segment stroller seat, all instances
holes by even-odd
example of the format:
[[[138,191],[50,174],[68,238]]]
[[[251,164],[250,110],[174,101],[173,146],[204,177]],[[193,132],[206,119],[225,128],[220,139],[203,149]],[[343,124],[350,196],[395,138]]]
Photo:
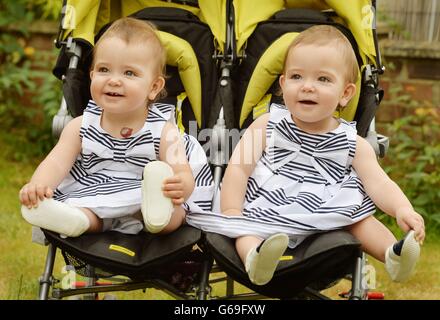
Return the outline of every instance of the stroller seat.
[[[122,234],[118,232],[112,231],[96,234],[85,234],[79,237],[71,238],[63,238],[51,231],[43,230],[48,241],[58,247],[64,252],[64,256],[70,265],[74,266],[77,273],[88,276],[87,270],[82,270],[87,263],[106,272],[120,275],[124,275],[135,280],[144,280],[156,273],[154,271],[171,262],[178,261],[188,252],[190,252],[193,246],[201,240],[201,231],[189,226],[183,226],[174,232],[166,235],[155,235],[145,232],[135,235]]]
[[[268,297],[285,299],[295,297],[307,287],[311,287],[319,292],[351,272],[355,266],[355,262],[360,253],[360,242],[346,231],[337,230],[311,236],[294,249],[287,249],[282,258],[271,281],[267,285],[260,286],[253,284],[250,280],[242,262],[235,249],[235,240],[222,235],[213,233],[207,233],[206,239],[209,249],[217,263],[228,275],[238,282],[258,293]]]

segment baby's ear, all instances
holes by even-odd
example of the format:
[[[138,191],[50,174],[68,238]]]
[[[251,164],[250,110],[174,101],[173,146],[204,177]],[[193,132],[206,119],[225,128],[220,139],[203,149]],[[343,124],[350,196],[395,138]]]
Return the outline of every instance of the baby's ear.
[[[281,74],[279,78],[279,85],[281,89],[283,88],[285,80],[285,78],[284,74]]]
[[[153,101],[156,97],[161,91],[164,88],[165,84],[165,79],[161,76],[159,76],[152,84],[151,89],[150,87],[150,92],[148,95],[149,100]]]
[[[348,83],[345,87],[342,95],[340,99],[339,104],[340,106],[345,107],[354,95],[355,95],[356,91],[356,85],[352,83]]]

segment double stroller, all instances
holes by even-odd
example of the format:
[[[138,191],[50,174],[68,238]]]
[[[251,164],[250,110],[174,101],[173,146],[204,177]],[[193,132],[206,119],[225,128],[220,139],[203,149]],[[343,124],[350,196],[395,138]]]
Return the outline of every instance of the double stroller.
[[[245,128],[257,117],[267,111],[272,102],[283,103],[277,93],[277,84],[287,46],[296,34],[314,25],[327,24],[335,26],[345,34],[352,44],[360,66],[359,93],[341,115],[344,119],[357,121],[358,133],[370,140],[379,155],[384,155],[387,139],[374,133],[374,115],[382,97],[377,78],[383,72],[375,31],[375,1],[299,0],[282,1],[244,0],[202,0],[172,1],[144,0],[140,1],[98,0],[90,1],[68,0],[64,3],[56,46],[61,49],[53,74],[63,81],[63,101],[53,123],[54,134],[59,134],[66,122],[82,113],[90,97],[88,76],[93,45],[107,25],[119,17],[128,16],[150,21],[164,34],[168,34],[174,40],[165,42],[167,53],[167,97],[160,101],[176,105],[176,119],[178,126],[197,138],[207,152],[217,190],[234,144],[231,133]],[[70,296],[83,295],[96,299],[99,292],[122,291],[155,288],[181,299],[253,299],[265,297],[287,299],[328,299],[320,292],[344,278],[351,280],[352,287],[347,296],[351,299],[368,299],[368,289],[363,278],[365,270],[365,256],[358,241],[349,233],[341,230],[318,234],[310,237],[294,249],[288,249],[279,264],[272,280],[266,285],[258,286],[250,282],[234,246],[234,240],[218,234],[203,232],[185,224],[173,233],[165,235],[155,235],[143,232],[137,235],[127,235],[112,231],[99,234],[85,234],[76,238],[63,238],[51,231],[42,230],[48,249],[45,267],[40,280],[39,299],[59,299]],[[85,277],[85,282],[73,282],[70,287],[62,286],[53,276],[55,257],[59,248],[67,265],[74,269],[75,274]],[[225,283],[225,295],[212,295],[211,284],[221,281]],[[250,289],[249,293],[239,294],[234,292],[234,281]]]

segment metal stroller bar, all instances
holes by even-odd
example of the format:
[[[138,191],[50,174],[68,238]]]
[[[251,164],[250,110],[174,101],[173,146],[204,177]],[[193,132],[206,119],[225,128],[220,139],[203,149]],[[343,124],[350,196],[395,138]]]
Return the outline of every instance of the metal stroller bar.
[[[60,22],[59,26],[58,33],[54,42],[56,48],[60,49],[62,45],[61,38],[62,40],[63,27],[63,23],[65,15],[67,9],[66,8],[67,0],[63,0],[61,13],[60,14]]]
[[[188,299],[188,296],[187,296],[176,289],[171,285],[161,280],[150,280],[152,281],[133,282],[122,284],[114,284],[102,286],[98,285],[88,286],[83,288],[67,289],[61,289],[57,288],[53,290],[52,296],[57,299],[60,299],[65,297],[85,294],[106,292],[123,291],[131,291],[135,290],[151,288],[155,288],[164,291],[169,294],[175,298]]]
[[[52,285],[54,281],[52,276],[57,247],[52,244],[48,244],[48,251],[46,259],[46,262],[43,274],[42,275],[39,280],[40,288],[39,295],[39,299],[42,300],[47,300],[49,291],[49,289]]]
[[[54,117],[52,123],[52,132],[54,137],[58,138],[62,131],[65,126],[72,118],[69,113],[67,104],[65,99],[63,95],[60,107],[57,113]],[[67,72],[72,69],[77,69],[79,61],[82,55],[82,50],[81,46],[76,43],[70,36],[65,43],[61,43],[66,45],[66,52],[69,59],[69,63]],[[62,76],[63,84],[65,80],[65,75]]]
[[[366,298],[367,296],[367,288],[363,288],[362,274],[362,270],[365,265],[365,253],[364,253],[360,250],[359,249],[359,254],[357,258],[356,259],[355,267],[354,267],[352,283],[352,288],[349,297],[350,300],[362,300]]]
[[[372,0],[372,6],[374,10],[374,22],[373,20],[374,25],[372,29],[373,34],[373,38],[376,54],[376,59],[377,69],[374,71],[379,74],[383,74],[385,70],[385,68],[382,64],[380,50],[378,43],[377,31],[376,24],[376,0]]]
[[[223,112],[223,106],[220,110],[219,117],[216,124],[213,129],[211,138],[212,144],[212,158],[211,162],[214,167],[214,184],[215,188],[214,191],[213,200],[216,199],[218,188],[220,185],[222,175],[223,167],[226,161],[225,153],[225,149],[227,136],[225,122]]]

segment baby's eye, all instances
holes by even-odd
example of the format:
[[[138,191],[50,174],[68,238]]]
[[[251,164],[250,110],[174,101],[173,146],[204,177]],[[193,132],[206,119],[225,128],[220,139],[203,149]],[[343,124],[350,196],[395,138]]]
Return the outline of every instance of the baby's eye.
[[[322,76],[318,78],[318,81],[325,82],[331,82],[331,81],[328,77]]]
[[[135,73],[133,71],[129,70],[127,70],[126,72],[125,70],[125,75],[131,77],[135,76]]]
[[[98,73],[99,72],[105,73],[109,71],[109,69],[105,67],[99,67],[98,69]]]
[[[302,78],[300,74],[292,74],[291,77],[291,79],[298,80]]]

